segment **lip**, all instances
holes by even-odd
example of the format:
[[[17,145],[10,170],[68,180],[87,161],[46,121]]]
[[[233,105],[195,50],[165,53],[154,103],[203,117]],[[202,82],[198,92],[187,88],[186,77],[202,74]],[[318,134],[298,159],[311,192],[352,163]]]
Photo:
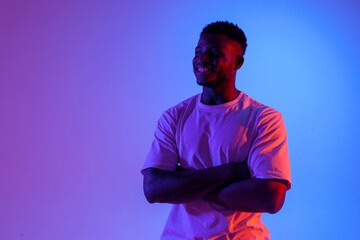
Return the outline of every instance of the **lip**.
[[[211,73],[215,71],[216,70],[215,66],[209,65],[195,65],[194,68],[197,74],[204,75],[210,74]],[[209,69],[206,71],[200,71],[198,70],[202,68],[205,69]]]

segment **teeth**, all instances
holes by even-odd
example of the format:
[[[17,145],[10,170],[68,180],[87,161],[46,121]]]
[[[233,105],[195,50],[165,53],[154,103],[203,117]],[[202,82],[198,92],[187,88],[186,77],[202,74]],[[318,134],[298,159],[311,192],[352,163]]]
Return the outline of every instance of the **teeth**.
[[[198,70],[200,72],[206,72],[210,70],[212,68],[208,67],[199,67]]]

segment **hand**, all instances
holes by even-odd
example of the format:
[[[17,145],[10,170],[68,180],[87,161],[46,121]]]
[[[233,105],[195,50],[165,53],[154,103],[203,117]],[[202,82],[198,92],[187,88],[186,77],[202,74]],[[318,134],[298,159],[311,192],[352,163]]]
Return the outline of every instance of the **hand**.
[[[232,183],[252,178],[250,172],[248,168],[247,162],[246,160],[240,163],[238,162],[234,162],[223,165],[222,166],[229,170],[233,180]],[[221,190],[224,187],[228,186],[230,184],[227,184],[223,186],[213,190],[203,195],[203,198],[219,205],[226,208],[226,204],[225,206],[224,203],[219,200],[219,194]]]

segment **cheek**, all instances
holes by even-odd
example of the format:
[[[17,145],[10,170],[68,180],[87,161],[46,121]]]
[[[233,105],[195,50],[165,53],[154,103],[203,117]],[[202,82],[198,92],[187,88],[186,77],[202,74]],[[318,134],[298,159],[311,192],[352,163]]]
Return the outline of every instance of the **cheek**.
[[[234,64],[233,59],[227,59],[226,63],[226,67],[229,69],[233,69]]]

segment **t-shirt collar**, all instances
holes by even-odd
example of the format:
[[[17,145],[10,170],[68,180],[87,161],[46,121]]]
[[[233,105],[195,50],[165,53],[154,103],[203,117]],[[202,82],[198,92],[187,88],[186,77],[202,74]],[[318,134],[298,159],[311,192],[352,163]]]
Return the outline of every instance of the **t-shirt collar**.
[[[231,100],[231,101],[216,105],[208,105],[201,102],[201,94],[198,94],[197,100],[197,104],[199,108],[206,110],[212,110],[221,109],[225,109],[238,104],[240,100],[243,96],[243,92],[240,91],[238,95],[235,99]]]

